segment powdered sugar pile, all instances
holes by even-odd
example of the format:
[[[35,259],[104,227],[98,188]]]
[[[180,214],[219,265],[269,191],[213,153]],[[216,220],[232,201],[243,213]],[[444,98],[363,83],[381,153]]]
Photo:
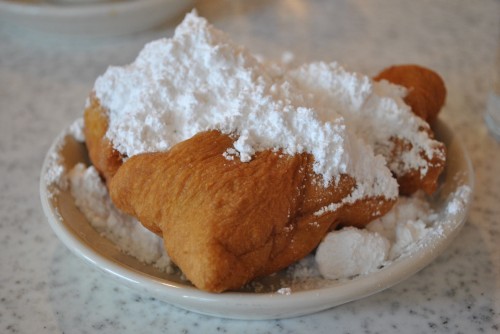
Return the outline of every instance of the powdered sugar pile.
[[[322,177],[325,185],[338,178],[340,174],[348,174],[356,178],[362,196],[382,195],[391,198],[397,197],[397,185],[383,157],[375,155],[373,146],[356,135],[344,117],[334,108],[310,103],[311,99],[298,80],[300,71],[285,75],[285,69],[273,64],[261,62],[245,49],[233,43],[225,34],[208,24],[204,19],[191,12],[176,30],[174,38],[160,40],[147,44],[134,62],[127,67],[111,67],[96,82],[94,88],[96,96],[109,113],[109,126],[107,134],[116,149],[126,156],[147,152],[167,150],[178,142],[185,140],[202,131],[216,129],[235,136],[233,152],[226,152],[225,156],[229,159],[237,158],[244,162],[249,161],[255,152],[266,149],[281,149],[286,155],[307,152],[315,155],[314,171]],[[346,80],[339,85],[351,85]],[[376,92],[371,88],[365,95]],[[311,76],[317,75],[314,71],[308,71]],[[401,110],[412,117],[411,112]],[[360,92],[352,91],[355,96]]]
[[[349,227],[329,233],[320,244],[315,252],[289,267],[286,271],[287,279],[281,281],[280,287],[276,287],[277,292],[289,294],[295,291],[322,287],[332,285],[330,280],[339,281],[345,281],[355,277],[369,274],[390,266],[397,261],[402,261],[424,250],[432,252],[434,247],[442,240],[450,237],[450,233],[456,230],[460,223],[471,195],[471,188],[467,185],[460,185],[454,192],[450,193],[438,212],[431,208],[428,200],[421,192],[409,197],[400,197],[391,211],[384,216],[372,222],[363,230]],[[258,291],[263,288],[257,283],[252,286]]]
[[[391,243],[391,248],[386,259],[393,260],[404,254],[406,250],[423,238],[431,231],[430,227],[435,227],[435,223],[438,219],[438,215],[430,208],[429,204],[420,192],[410,197],[400,197],[396,206],[384,216],[370,223],[367,227],[368,231],[381,235]],[[440,234],[440,229],[435,229],[434,233]]]
[[[366,274],[375,271],[384,265],[398,258],[413,247],[429,233],[440,233],[436,223],[438,217],[429,206],[429,205],[419,193],[411,197],[400,197],[395,206],[384,216],[372,222],[363,230],[352,228],[346,228],[328,234],[318,248],[316,258],[320,272],[325,278],[337,279]]]
[[[366,274],[377,270],[382,263],[386,260],[390,245],[389,241],[377,233],[371,233],[366,230],[362,230],[355,228],[345,228],[340,231],[329,233],[318,247],[316,254],[316,261],[318,265],[320,273],[325,277],[331,279],[336,279],[355,276],[361,274]]]
[[[301,100],[297,103],[303,104],[314,110],[320,119],[327,121],[332,118],[332,110],[339,114],[357,138],[362,138],[364,142],[374,149],[375,153],[387,157],[391,155],[390,137],[403,138],[412,144],[410,149],[403,155],[401,160],[391,162],[390,169],[397,174],[403,174],[412,169],[419,169],[425,174],[428,163],[420,153],[429,158],[436,153],[435,148],[438,143],[419,130],[429,127],[427,123],[412,113],[410,107],[404,103],[403,99],[407,93],[405,88],[391,84],[387,81],[373,82],[369,77],[356,73],[347,71],[336,63],[319,63],[302,64],[299,68],[286,72],[286,78],[293,83],[297,90],[306,93],[293,95]],[[366,172],[366,166],[362,166],[363,171]]]
[[[289,65],[267,62],[232,42],[229,37],[192,11],[177,28],[173,38],[157,40],[146,45],[132,64],[124,67],[111,67],[95,82],[94,91],[102,106],[108,111],[109,127],[106,135],[118,151],[128,157],[145,152],[165,151],[174,145],[200,132],[215,129],[235,137],[234,147],[223,155],[228,159],[239,159],[244,162],[250,161],[255,152],[267,149],[280,150],[286,154],[308,152],[314,156],[314,172],[322,177],[325,186],[343,174],[349,174],[357,180],[356,198],[381,195],[391,199],[397,197],[397,185],[384,159],[390,155],[393,147],[390,138],[403,138],[412,144],[399,162],[390,161],[392,171],[398,173],[419,169],[425,176],[427,163],[424,157],[433,157],[437,143],[418,129],[428,128],[427,124],[413,114],[403,100],[407,90],[387,82],[374,82],[364,75],[348,72],[336,63],[311,63],[290,70]]]
[[[292,277],[292,281],[299,282],[304,285],[322,286],[321,282],[306,282],[318,275],[327,279],[341,280],[371,273],[390,265],[395,261],[404,259],[424,249],[430,249],[440,238],[445,238],[448,233],[457,226],[458,220],[457,216],[464,213],[471,194],[471,188],[466,185],[461,185],[452,193],[448,197],[439,212],[434,211],[427,200],[421,192],[417,193],[410,197],[399,197],[398,202],[387,214],[367,225],[366,229],[362,230],[350,227],[329,233],[318,247],[314,259],[308,257],[294,265],[290,267],[288,274]]]

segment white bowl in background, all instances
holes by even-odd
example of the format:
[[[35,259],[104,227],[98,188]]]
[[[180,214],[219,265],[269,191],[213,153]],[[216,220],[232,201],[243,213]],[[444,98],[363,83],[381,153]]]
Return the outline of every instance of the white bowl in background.
[[[105,37],[123,35],[146,30],[157,26],[177,16],[192,6],[192,1],[188,0],[120,0],[101,2],[70,4],[58,4],[54,2],[46,2],[42,0],[21,1],[11,0],[0,0],[0,19],[22,29],[31,31],[59,36]]]

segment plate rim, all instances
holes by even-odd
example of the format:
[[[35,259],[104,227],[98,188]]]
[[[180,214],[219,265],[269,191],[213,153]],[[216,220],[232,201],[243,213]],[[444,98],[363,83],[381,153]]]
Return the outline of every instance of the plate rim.
[[[51,227],[61,242],[73,253],[123,283],[134,289],[181,308],[207,315],[233,319],[263,320],[287,318],[309,314],[334,307],[351,301],[363,298],[389,288],[413,275],[427,266],[448,247],[458,234],[465,223],[471,204],[474,185],[474,176],[472,164],[464,145],[447,125],[438,119],[436,126],[452,138],[461,153],[466,166],[466,184],[471,190],[464,209],[459,214],[456,222],[444,236],[438,236],[431,247],[426,247],[378,271],[326,287],[315,288],[311,290],[293,291],[289,294],[274,292],[259,293],[251,292],[226,292],[218,294],[203,291],[193,287],[176,283],[147,274],[104,256],[83,241],[63,222],[63,218],[51,202],[49,191],[45,176],[49,163],[50,154],[68,134],[67,127],[55,138],[46,155],[42,166],[39,187],[42,207]],[[334,292],[336,297],[331,297]]]

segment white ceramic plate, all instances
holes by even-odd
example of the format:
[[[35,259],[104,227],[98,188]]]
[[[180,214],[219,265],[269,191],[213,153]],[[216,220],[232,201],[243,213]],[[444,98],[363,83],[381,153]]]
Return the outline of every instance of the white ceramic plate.
[[[450,210],[450,200],[461,186],[467,186],[472,190],[473,182],[473,174],[471,164],[463,147],[456,136],[443,123],[437,122],[435,129],[437,137],[446,144],[448,151],[447,167],[443,174],[439,190],[430,200],[442,223],[442,233],[424,241],[425,247],[419,247],[417,251],[392,263],[379,271],[366,275],[343,281],[335,281],[321,280],[320,284],[313,284],[295,288],[289,294],[277,293],[277,282],[282,282],[279,274],[262,281],[263,290],[272,292],[228,292],[220,294],[214,294],[201,291],[188,284],[175,274],[169,275],[143,264],[132,257],[122,253],[108,240],[99,235],[76,207],[73,198],[69,192],[54,184],[47,184],[50,161],[58,151],[63,158],[67,171],[78,162],[88,163],[85,146],[64,132],[55,141],[48,153],[41,174],[40,192],[43,208],[51,226],[62,242],[73,252],[109,274],[121,282],[143,293],[177,306],[200,313],[228,318],[251,319],[273,319],[297,316],[311,313],[326,309],[367,296],[388,288],[414,274],[426,266],[444,250],[458,233],[465,220],[472,192],[466,192],[460,199],[463,205],[461,210]]]
[[[8,22],[21,28],[39,33],[45,33],[60,36],[64,35],[69,36],[100,37],[123,35],[146,30],[159,25],[167,20],[175,17],[192,5],[192,1],[188,0],[117,0],[106,2],[89,2],[85,4],[63,4],[41,0],[0,0],[0,19]]]

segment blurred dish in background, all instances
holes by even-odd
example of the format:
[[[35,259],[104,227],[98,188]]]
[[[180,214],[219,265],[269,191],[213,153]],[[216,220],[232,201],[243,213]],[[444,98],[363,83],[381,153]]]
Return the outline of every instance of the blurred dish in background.
[[[60,0],[56,1],[30,0],[18,0],[8,1],[0,0],[0,20],[16,26],[16,27],[41,33],[64,36],[103,37],[123,35],[150,29],[176,17],[193,4],[191,0],[115,0],[111,1],[95,0]]]
[[[493,74],[494,76],[492,82],[491,89],[486,102],[486,108],[484,118],[488,129],[493,136],[497,141],[500,141],[500,44],[498,44],[496,58],[496,62],[495,66],[496,70]]]

